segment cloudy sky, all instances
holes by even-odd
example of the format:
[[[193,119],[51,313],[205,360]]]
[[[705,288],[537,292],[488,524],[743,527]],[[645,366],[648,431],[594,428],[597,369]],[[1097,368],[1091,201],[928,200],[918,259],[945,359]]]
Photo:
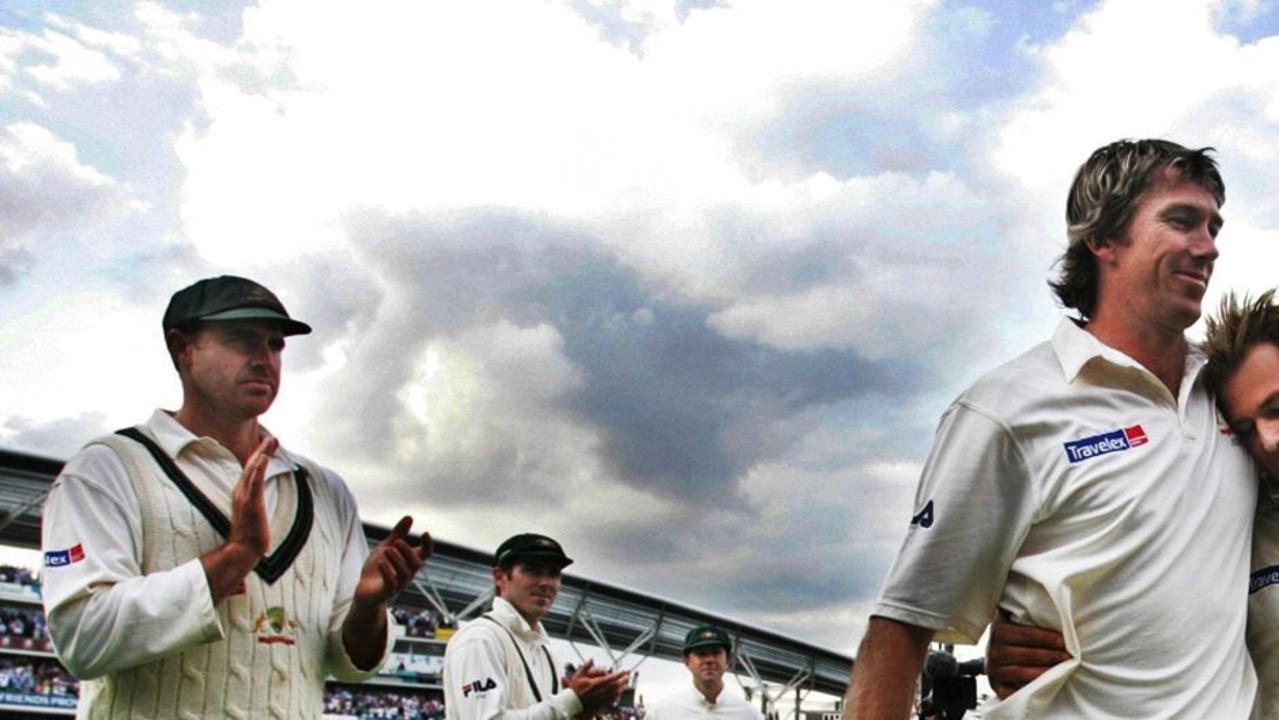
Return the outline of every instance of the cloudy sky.
[[[266,424],[288,444],[340,470],[357,493],[366,519],[389,524],[405,509],[440,538],[487,549],[514,532],[534,529],[562,539],[584,575],[655,593],[851,652],[910,517],[914,484],[938,418],[953,395],[996,363],[1049,336],[1059,314],[1044,283],[1064,242],[1063,201],[1073,171],[1093,148],[1122,136],[1158,136],[1218,148],[1229,192],[1212,297],[1226,287],[1259,289],[1278,282],[1279,202],[1279,10],[1268,0],[1086,2],[766,2],[754,0],[600,0],[314,3],[49,3],[4,0],[0,19],[0,446],[63,458],[94,436],[181,401],[158,325],[170,293],[197,278],[222,273],[247,274],[272,288],[316,333],[289,341],[282,395]]]

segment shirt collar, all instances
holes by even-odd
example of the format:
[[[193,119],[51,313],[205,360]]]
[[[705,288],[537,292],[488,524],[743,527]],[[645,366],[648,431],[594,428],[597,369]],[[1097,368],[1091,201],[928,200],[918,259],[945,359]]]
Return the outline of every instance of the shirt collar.
[[[162,409],[156,409],[146,424],[157,443],[170,457],[177,458],[187,446],[200,440],[168,412]]]
[[[528,639],[544,637],[540,626],[535,630],[516,609],[512,604],[500,597],[494,596],[491,614],[505,626],[514,632]]]
[[[687,691],[690,701],[699,707],[709,708],[718,706],[718,699],[724,697],[727,688],[722,686],[720,692],[717,696],[715,701],[708,701],[701,691],[696,686],[690,682]]]
[[[1125,353],[1107,345],[1079,325],[1072,318],[1063,317],[1052,337],[1051,344],[1060,364],[1066,382],[1073,382],[1088,363],[1099,359],[1119,367],[1131,368],[1149,374],[1149,370]],[[1190,342],[1187,354],[1182,382],[1183,387],[1188,387],[1194,383],[1206,360],[1199,347]]]
[[[177,459],[191,444],[209,443],[230,454],[228,450],[213,438],[195,436],[192,432],[175,419],[169,411],[157,408],[145,424],[162,450],[172,458]],[[268,463],[266,475],[269,478],[280,474],[292,472],[299,464],[282,446],[278,446],[275,454]]]

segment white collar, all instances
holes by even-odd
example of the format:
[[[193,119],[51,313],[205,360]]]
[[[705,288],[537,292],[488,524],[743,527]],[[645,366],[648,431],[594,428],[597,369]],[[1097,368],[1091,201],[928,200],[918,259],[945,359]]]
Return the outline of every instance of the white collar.
[[[524,637],[528,640],[545,638],[540,622],[537,628],[532,627],[511,603],[500,597],[495,596],[493,600],[491,614],[495,619],[500,621],[502,625],[519,635]]]
[[[1052,337],[1051,344],[1067,383],[1073,382],[1088,363],[1098,359],[1119,367],[1131,368],[1153,376],[1149,369],[1123,352],[1104,343],[1068,317],[1063,317]],[[1192,343],[1188,343],[1188,349],[1181,386],[1188,388],[1195,382],[1206,360],[1200,348]]]
[[[178,421],[171,412],[157,408],[145,424],[162,450],[175,460],[189,447],[194,444],[203,444],[218,448],[223,452],[231,452],[215,439],[210,437],[198,437]],[[267,478],[291,472],[300,465],[281,444],[269,462],[266,474]]]

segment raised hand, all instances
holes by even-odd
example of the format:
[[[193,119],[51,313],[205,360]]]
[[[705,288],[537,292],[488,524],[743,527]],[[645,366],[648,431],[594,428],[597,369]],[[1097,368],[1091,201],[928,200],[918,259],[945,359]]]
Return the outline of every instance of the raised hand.
[[[254,563],[268,552],[270,547],[270,528],[264,495],[265,471],[268,463],[278,446],[278,442],[274,437],[265,436],[246,462],[240,479],[233,490],[231,501],[232,506],[231,527],[227,543],[236,544],[253,555]]]
[[[206,575],[213,604],[218,604],[237,589],[270,547],[269,519],[266,510],[264,494],[265,475],[268,462],[278,447],[278,442],[274,437],[265,436],[245,463],[241,476],[233,490],[231,498],[232,511],[230,531],[226,543],[200,557]]]
[[[414,520],[409,516],[403,516],[395,526],[388,537],[371,552],[363,567],[362,574],[355,591],[354,602],[358,605],[388,604],[392,599],[407,587],[432,551],[432,545],[429,533],[423,533],[415,547],[410,543],[408,534]]]
[[[629,680],[629,672],[619,671],[610,673],[595,669],[593,660],[587,660],[565,683],[568,688],[574,691],[581,703],[583,708],[578,718],[592,718],[618,701]]]
[[[343,624],[343,640],[346,650],[356,667],[367,670],[376,666],[382,655],[388,630],[386,605],[409,584],[426,559],[433,552],[429,533],[422,534],[415,548],[409,541],[408,534],[413,519],[405,515],[394,527],[388,537],[371,552],[363,567],[350,608]]]

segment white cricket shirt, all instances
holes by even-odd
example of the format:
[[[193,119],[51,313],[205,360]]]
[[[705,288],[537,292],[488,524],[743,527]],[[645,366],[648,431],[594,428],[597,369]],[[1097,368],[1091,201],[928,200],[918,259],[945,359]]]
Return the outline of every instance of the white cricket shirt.
[[[990,373],[958,398],[944,416],[919,485],[915,517],[874,614],[938,630],[938,639],[975,643],[999,605],[1019,622],[1061,630],[1074,659],[1055,667],[1007,699],[983,708],[984,718],[1167,717],[1243,718],[1249,714],[1257,680],[1244,643],[1249,552],[1257,487],[1250,460],[1232,441],[1198,378],[1204,359],[1195,351],[1188,356],[1178,399],[1138,363],[1065,319],[1051,340]]]
[[[762,713],[742,697],[722,689],[715,702],[708,702],[699,690],[691,685],[682,689],[673,696],[654,704],[646,713],[645,720],[763,720]]]
[[[42,574],[42,593],[49,629],[60,659],[80,678],[94,678],[150,662],[225,637],[198,557],[167,571],[144,574],[142,556],[143,532],[136,494],[120,457],[103,445],[90,445],[67,462],[52,488],[45,505],[42,538],[46,566]],[[158,443],[185,473],[230,517],[230,494],[243,469],[233,454],[211,438],[197,438],[164,410],[156,410],[146,424]],[[340,630],[369,551],[352,494],[337,474],[325,470],[343,521],[345,551],[341,559],[340,582],[333,589],[331,631],[341,648]],[[282,446],[267,464],[265,488],[269,514],[274,515],[278,483],[290,477],[296,463]],[[344,680],[357,681],[373,674],[356,668],[345,651],[331,654],[329,671]],[[288,528],[272,519],[273,545]],[[393,641],[390,616],[383,660],[389,653]]]
[[[495,622],[483,618],[472,620],[450,639],[446,648],[444,674],[445,710],[447,720],[567,720],[582,711],[582,704],[572,689],[561,689],[558,670],[549,649],[549,639],[541,629],[531,627],[512,605],[500,597],[495,597],[489,615]],[[536,694],[530,681],[536,684]]]

